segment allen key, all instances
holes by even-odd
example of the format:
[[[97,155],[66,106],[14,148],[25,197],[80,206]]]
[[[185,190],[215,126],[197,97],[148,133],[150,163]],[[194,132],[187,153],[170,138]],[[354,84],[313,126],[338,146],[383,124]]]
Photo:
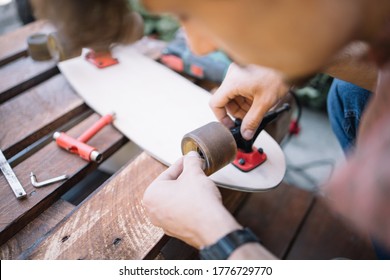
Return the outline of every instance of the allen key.
[[[68,177],[67,175],[63,175],[53,178],[41,182],[37,182],[37,180],[35,175],[32,171],[30,174],[31,184],[36,188],[44,187],[44,186],[61,181],[68,179]]]

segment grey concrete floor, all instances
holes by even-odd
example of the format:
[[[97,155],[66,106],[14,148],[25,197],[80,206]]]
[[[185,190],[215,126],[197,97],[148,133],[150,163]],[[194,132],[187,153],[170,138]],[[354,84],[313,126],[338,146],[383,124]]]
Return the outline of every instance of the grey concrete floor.
[[[326,182],[329,177],[333,167],[343,161],[344,157],[341,149],[330,127],[326,113],[313,110],[308,108],[304,108],[301,120],[301,133],[283,145],[284,150],[288,166],[285,181],[291,184],[305,189],[312,190]],[[1,4],[7,2],[6,0],[0,0],[0,30],[0,34],[4,34],[13,30],[21,26],[22,24],[17,15],[16,9],[14,1],[4,5]]]
[[[0,0],[0,35],[4,34],[17,28],[21,26],[22,24],[18,17],[16,9],[16,6],[14,1],[9,2],[9,1],[4,0]]]
[[[336,138],[333,133],[326,113],[304,107],[301,119],[301,132],[296,136],[282,146],[286,156],[287,168],[287,172],[285,177],[285,181],[293,185],[309,190],[315,189],[325,183],[330,176],[333,169],[339,164],[344,161],[344,154]]]

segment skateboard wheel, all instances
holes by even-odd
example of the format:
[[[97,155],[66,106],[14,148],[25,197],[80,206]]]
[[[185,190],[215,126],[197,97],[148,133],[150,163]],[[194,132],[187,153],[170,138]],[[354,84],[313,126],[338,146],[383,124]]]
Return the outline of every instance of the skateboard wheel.
[[[81,49],[77,51],[71,52],[68,50],[63,42],[60,38],[58,34],[59,33],[54,32],[54,33],[49,34],[47,40],[47,47],[51,56],[54,60],[59,62],[68,59],[81,55]]]
[[[51,58],[47,45],[47,41],[48,37],[46,34],[39,33],[31,35],[27,39],[28,49],[28,53],[29,55],[33,60],[40,61],[50,60]]]
[[[234,138],[229,130],[219,122],[212,122],[184,135],[181,144],[182,153],[184,155],[191,151],[196,151],[205,161],[204,171],[207,176],[212,174],[232,162],[235,158],[237,151],[237,147]]]

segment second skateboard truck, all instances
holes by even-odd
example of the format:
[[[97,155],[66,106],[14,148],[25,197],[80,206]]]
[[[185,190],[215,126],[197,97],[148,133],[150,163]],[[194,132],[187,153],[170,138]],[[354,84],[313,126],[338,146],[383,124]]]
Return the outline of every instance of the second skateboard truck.
[[[237,119],[234,127],[229,130],[220,123],[214,122],[208,124],[193,131],[186,134],[183,138],[181,144],[183,154],[186,154],[190,151],[196,151],[205,161],[205,166],[204,171],[206,175],[210,175],[228,164],[232,162],[234,166],[245,172],[252,170],[263,163],[267,158],[262,148],[258,148],[254,147],[254,143],[257,137],[260,133],[268,124],[276,119],[281,113],[290,109],[290,104],[283,104],[281,107],[266,114],[251,140],[245,140],[242,136],[240,131],[241,127],[241,120]]]
[[[57,145],[66,150],[72,153],[77,154],[86,161],[102,162],[103,156],[96,148],[86,144],[94,135],[104,127],[109,124],[114,120],[114,114],[107,114],[99,119],[96,123],[76,139],[68,135],[63,132],[55,132],[53,137],[56,141]]]

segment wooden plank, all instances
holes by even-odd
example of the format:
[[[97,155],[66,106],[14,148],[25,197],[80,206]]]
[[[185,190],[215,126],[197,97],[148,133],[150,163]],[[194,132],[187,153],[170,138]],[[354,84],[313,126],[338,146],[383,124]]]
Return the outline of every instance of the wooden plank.
[[[299,229],[301,222],[309,209],[314,198],[312,194],[305,191],[289,185],[283,182],[280,186],[267,192],[252,194],[248,200],[237,215],[237,220],[244,226],[250,227],[261,240],[265,247],[279,258],[284,258]]]
[[[37,247],[23,255],[21,258],[38,259],[143,259],[148,253],[163,236],[162,230],[152,225],[147,216],[141,202],[144,191],[147,187],[166,167],[143,152],[132,162],[125,167],[114,177],[100,188],[72,214],[70,218],[58,227],[44,240]]]
[[[345,221],[333,214],[323,200],[319,198],[316,202],[301,230],[287,257],[289,259],[322,259],[327,260],[337,258],[360,259],[376,259],[376,256],[368,237],[349,226]]]
[[[0,77],[2,77],[2,81],[0,84],[0,104],[1,104],[23,92],[59,73],[58,69],[55,62],[51,60],[47,61],[40,62],[34,61],[29,57],[25,57],[17,60],[1,68],[0,69]]]
[[[28,198],[23,200],[17,200],[11,190],[2,174],[0,176],[0,244],[2,244],[51,205],[65,192],[76,183],[97,167],[96,163],[88,163],[77,156],[61,149],[53,142],[43,148],[18,165],[13,170],[27,193]],[[107,126],[87,143],[97,148],[106,158],[121,147],[127,140],[124,136],[111,126]],[[36,189],[31,185],[29,175],[32,170],[36,175],[39,181],[64,174],[71,176],[67,181],[42,188]],[[69,131],[70,136],[77,137],[99,119],[99,115],[95,114],[84,121]]]
[[[0,132],[0,147],[3,151],[6,157],[9,158],[50,132],[54,130],[82,112],[87,110],[87,106],[83,102],[83,101],[70,87],[62,75],[58,75],[49,80],[0,106],[0,119],[4,120],[2,124],[2,128]]]
[[[63,200],[59,200],[50,207],[25,227],[7,242],[0,247],[0,259],[4,260],[7,259],[16,259],[21,253],[29,248],[51,230],[73,210],[75,206]]]
[[[31,35],[38,32],[43,33],[49,33],[54,31],[54,27],[46,21],[37,21],[32,23],[31,23],[5,35],[0,37],[0,67],[14,60],[27,55],[27,38]]]

